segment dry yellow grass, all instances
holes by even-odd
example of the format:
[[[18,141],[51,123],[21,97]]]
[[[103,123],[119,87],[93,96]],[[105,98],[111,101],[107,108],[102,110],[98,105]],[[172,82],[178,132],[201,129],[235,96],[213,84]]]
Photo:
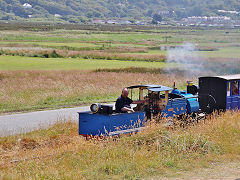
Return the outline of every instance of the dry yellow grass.
[[[92,49],[86,50],[85,49],[79,50],[74,50],[64,49],[55,49],[54,55],[53,52],[54,47],[47,47],[27,46],[5,47],[1,47],[1,43],[0,45],[0,54],[11,55],[16,56],[21,55],[19,56],[41,57],[50,57],[54,56],[63,57],[80,57],[85,59],[89,58],[90,59],[98,59],[119,60],[123,60],[127,61],[131,60],[138,61],[154,61],[163,62],[166,60],[166,56],[162,54],[148,54],[148,48],[126,47],[110,48],[110,49],[96,50]],[[136,53],[142,53],[140,57],[139,54],[133,54]]]
[[[140,61],[159,62],[163,62],[166,60],[166,56],[161,54],[148,54],[142,53],[141,55],[137,54],[133,54],[127,53],[129,54],[121,53],[120,53],[116,51],[115,52],[113,51],[112,53],[108,51],[68,51],[66,56],[71,57],[75,57],[73,56],[79,57],[93,59],[102,59],[115,60],[119,60],[132,61],[130,60],[136,61]],[[64,54],[64,51],[62,51],[62,52],[58,54]]]
[[[42,108],[50,108],[74,106],[96,101],[114,101],[120,93],[122,88],[130,85],[141,84],[160,84],[172,86],[172,80],[177,78],[175,75],[170,75],[131,73],[115,73],[103,72],[97,73],[85,71],[74,71],[69,71],[0,71],[0,83],[4,86],[0,86],[0,112],[5,112],[23,110],[30,110]],[[178,77],[178,84],[184,84],[185,80],[186,79]]]
[[[203,122],[185,129],[180,128],[170,129],[162,128],[160,124],[149,127],[144,131],[134,135],[128,136],[126,135],[116,139],[93,140],[87,141],[77,133],[77,124],[69,123],[59,124],[48,130],[37,131],[29,134],[3,138],[0,139],[0,178],[5,179],[107,179],[134,179],[150,177],[179,177],[179,172],[195,170],[199,168],[213,166],[214,163],[228,163],[232,161],[239,162],[240,158],[240,112],[228,112],[218,115],[214,115]],[[182,172],[180,177],[185,176]]]

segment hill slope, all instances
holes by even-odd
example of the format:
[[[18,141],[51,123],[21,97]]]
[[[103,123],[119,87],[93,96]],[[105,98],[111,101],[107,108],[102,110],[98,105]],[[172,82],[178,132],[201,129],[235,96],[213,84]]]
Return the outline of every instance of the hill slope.
[[[217,15],[221,15],[218,11],[222,9],[227,10],[236,11],[240,11],[240,0],[201,0],[201,6],[199,5],[199,1],[195,0],[40,0],[0,0],[0,20],[12,20],[25,19],[31,17],[31,18],[50,19],[57,15],[59,19],[67,21],[77,22],[80,21],[84,22],[89,19],[102,18],[111,18],[134,19],[146,19],[152,17],[153,13],[157,13],[160,11],[169,11],[170,13],[166,15],[171,18],[182,18],[188,16]],[[22,6],[26,3],[30,4],[32,6]],[[231,15],[238,18],[239,18],[239,15]],[[222,15],[227,15],[224,12]]]

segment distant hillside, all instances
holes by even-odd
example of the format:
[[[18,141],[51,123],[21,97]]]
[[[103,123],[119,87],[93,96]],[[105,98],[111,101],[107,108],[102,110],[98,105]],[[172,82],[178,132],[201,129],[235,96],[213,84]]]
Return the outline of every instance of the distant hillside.
[[[76,23],[83,22],[93,19],[121,19],[136,20],[151,19],[154,13],[160,13],[165,18],[171,18],[178,19],[189,16],[198,16],[227,15],[239,19],[240,15],[236,13],[217,12],[218,10],[235,11],[240,12],[240,0],[201,0],[203,1],[195,0],[0,0],[0,20],[23,20],[25,19],[37,21],[50,20],[66,21]]]

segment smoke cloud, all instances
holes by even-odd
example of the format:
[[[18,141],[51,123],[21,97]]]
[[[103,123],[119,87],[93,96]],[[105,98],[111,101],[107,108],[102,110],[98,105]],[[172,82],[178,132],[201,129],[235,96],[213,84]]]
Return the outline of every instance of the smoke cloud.
[[[199,76],[214,75],[235,74],[239,74],[240,72],[240,60],[229,57],[230,58],[205,58],[201,56],[200,56],[198,47],[194,44],[190,43],[183,43],[183,44],[173,47],[161,47],[161,50],[166,50],[167,52],[167,58],[166,62],[169,63],[176,63],[176,68],[165,68],[165,71],[167,71],[167,73],[178,73],[178,75],[182,75],[186,77]]]
[[[175,47],[169,47],[165,50],[167,50],[167,58],[166,62],[169,63],[177,63],[177,69],[182,72],[184,76],[190,76],[202,74],[202,73],[204,69],[204,63],[205,65],[204,59],[199,57],[198,53],[198,49],[195,44],[189,43],[184,43]],[[169,68],[168,71],[171,71]]]

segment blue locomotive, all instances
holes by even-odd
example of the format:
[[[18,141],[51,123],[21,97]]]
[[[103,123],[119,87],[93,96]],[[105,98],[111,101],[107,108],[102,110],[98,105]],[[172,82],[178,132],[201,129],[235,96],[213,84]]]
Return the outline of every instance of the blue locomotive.
[[[181,91],[175,88],[175,85],[173,88],[160,85],[137,85],[128,87],[132,97],[132,92],[137,89],[138,93],[138,100],[145,100],[143,104],[139,104],[134,108],[135,112],[133,113],[116,113],[113,109],[113,105],[108,105],[94,104],[90,106],[91,111],[89,112],[79,113],[79,134],[86,136],[89,135],[97,136],[102,135],[116,135],[126,133],[136,132],[143,129],[146,123],[151,119],[164,119],[171,123],[173,117],[182,118],[186,118],[190,117],[193,119],[197,119],[207,113],[211,113],[215,110],[223,110],[240,108],[240,95],[239,91],[240,85],[240,75],[227,75],[229,76],[199,77],[199,87],[191,83],[193,82],[188,82],[187,91]]]

